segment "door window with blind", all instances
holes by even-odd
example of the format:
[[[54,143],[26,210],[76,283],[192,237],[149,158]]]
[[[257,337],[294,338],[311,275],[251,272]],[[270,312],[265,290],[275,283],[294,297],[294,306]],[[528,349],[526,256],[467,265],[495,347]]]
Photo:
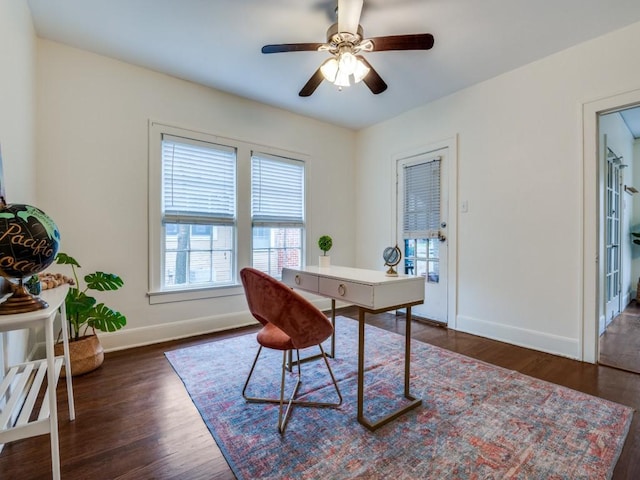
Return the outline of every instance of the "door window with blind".
[[[302,266],[305,213],[304,193],[305,177],[304,163],[298,160],[275,156],[253,151],[251,162],[251,195],[252,235],[252,266],[276,278],[281,278],[283,266],[295,268]]]
[[[402,171],[401,206],[401,230],[404,243],[405,273],[424,277],[428,283],[440,283],[440,272],[441,206],[440,177],[441,161],[440,157],[428,159],[407,159],[401,163]]]
[[[211,286],[223,286],[235,283],[236,181],[236,150],[232,147],[169,135],[162,135],[162,268],[161,285],[163,289],[180,289]]]

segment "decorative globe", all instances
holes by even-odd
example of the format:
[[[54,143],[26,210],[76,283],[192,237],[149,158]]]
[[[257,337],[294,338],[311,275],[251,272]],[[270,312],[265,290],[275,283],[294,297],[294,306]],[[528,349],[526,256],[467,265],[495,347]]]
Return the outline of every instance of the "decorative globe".
[[[45,270],[54,260],[58,251],[60,239],[59,231],[52,219],[36,207],[22,204],[10,204],[0,208],[0,275],[9,278],[24,278]]]
[[[384,249],[383,254],[383,258],[385,262],[385,265],[390,266],[396,266],[400,262],[401,258],[401,252],[398,246],[393,247],[388,247]]]
[[[384,249],[383,253],[383,257],[386,266],[390,266],[385,275],[394,277],[398,275],[394,268],[400,261],[402,257],[402,253],[399,247],[397,245],[394,247],[388,247]]]

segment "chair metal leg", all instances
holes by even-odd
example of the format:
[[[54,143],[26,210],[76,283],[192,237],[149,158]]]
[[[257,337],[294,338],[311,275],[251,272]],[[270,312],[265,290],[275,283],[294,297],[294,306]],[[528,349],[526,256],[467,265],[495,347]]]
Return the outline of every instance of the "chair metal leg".
[[[340,406],[343,400],[343,399],[333,372],[328,361],[328,359],[321,344],[318,344],[321,351],[322,357],[328,370],[334,386],[339,399],[338,403],[328,403],[320,404],[320,406]]]
[[[248,376],[243,387],[242,394],[245,399],[250,402],[260,401],[261,399],[254,397],[248,397],[245,392],[249,383],[256,365],[261,352],[263,348],[261,344],[254,359],[254,360]]]
[[[298,362],[297,365],[298,373],[295,386],[293,392],[288,401],[286,410],[283,415],[285,380],[287,370],[288,372],[287,363],[287,351],[283,351],[283,353],[281,383],[280,398],[280,403],[278,421],[278,427],[279,433],[283,434],[285,430],[292,404],[297,394],[301,381],[301,375],[299,357],[299,352],[296,348],[296,354]]]
[[[301,372],[299,351],[296,349],[297,363],[297,377],[295,386],[291,395],[286,403],[286,410],[284,410],[285,404],[284,394],[286,383],[286,374],[289,370],[290,362],[287,361],[289,356],[290,351],[283,351],[282,369],[280,394],[279,398],[251,397],[246,394],[246,390],[252,376],[260,354],[262,350],[262,346],[259,348],[242,391],[243,396],[247,402],[256,403],[274,403],[279,404],[278,429],[280,433],[284,433],[291,408],[295,405],[306,407],[339,407],[342,403],[343,399],[336,380],[323,348],[321,344],[319,344],[321,355],[329,372],[331,379],[339,399],[338,402],[314,402],[299,400],[296,399],[301,382]]]

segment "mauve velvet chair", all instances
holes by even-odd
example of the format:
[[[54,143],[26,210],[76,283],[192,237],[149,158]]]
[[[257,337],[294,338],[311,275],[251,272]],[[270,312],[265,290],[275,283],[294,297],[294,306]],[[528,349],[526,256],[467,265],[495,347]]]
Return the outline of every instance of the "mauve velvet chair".
[[[244,398],[250,402],[279,403],[278,429],[280,433],[284,433],[292,405],[312,407],[339,407],[342,402],[342,396],[321,343],[333,334],[333,326],[323,313],[303,297],[281,282],[266,274],[253,268],[243,268],[240,274],[249,308],[252,314],[263,326],[257,335],[257,341],[260,345],[242,392]],[[299,350],[316,345],[319,348],[338,396],[338,402],[315,402],[296,400],[301,380],[300,359]],[[246,395],[246,391],[263,347],[283,351],[280,398],[251,397]],[[297,359],[297,381],[284,413],[283,412],[285,402],[284,395],[287,366],[287,353],[296,349]]]

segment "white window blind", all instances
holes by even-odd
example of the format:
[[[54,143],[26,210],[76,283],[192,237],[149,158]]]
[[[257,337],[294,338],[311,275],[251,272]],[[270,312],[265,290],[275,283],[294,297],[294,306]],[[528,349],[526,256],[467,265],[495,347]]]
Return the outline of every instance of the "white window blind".
[[[403,238],[437,238],[439,234],[440,222],[440,168],[441,160],[438,158],[431,161],[405,166],[403,171],[404,189]]]
[[[266,226],[289,227],[304,227],[304,165],[302,161],[253,152],[252,157],[252,223],[254,227]]]
[[[230,147],[167,135],[163,135],[162,140],[163,206],[163,223],[214,224],[234,224],[236,213],[236,150]]]

